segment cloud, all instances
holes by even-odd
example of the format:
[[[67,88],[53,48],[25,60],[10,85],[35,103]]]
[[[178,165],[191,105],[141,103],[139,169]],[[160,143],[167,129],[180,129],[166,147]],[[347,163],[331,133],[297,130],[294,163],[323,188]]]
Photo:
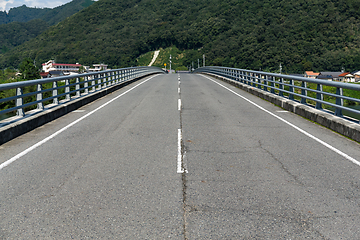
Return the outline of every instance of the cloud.
[[[13,4],[15,0],[1,0],[0,3],[0,10],[3,11],[8,8]]]
[[[51,0],[53,1],[45,0],[0,0],[0,11],[9,11],[11,7],[12,8],[21,6],[25,4],[28,7],[47,8],[53,8],[58,6],[63,5],[67,3],[73,1],[71,0]]]

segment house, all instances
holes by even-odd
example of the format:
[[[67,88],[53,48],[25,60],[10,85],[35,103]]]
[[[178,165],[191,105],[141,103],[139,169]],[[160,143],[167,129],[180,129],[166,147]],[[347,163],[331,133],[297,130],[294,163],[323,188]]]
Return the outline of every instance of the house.
[[[353,76],[354,74],[355,82],[359,82],[360,80],[360,71],[356,71],[352,72]]]
[[[316,79],[319,74],[320,73],[316,73],[312,71],[305,71],[304,77]]]
[[[61,71],[65,73],[74,72],[79,72],[80,68],[82,65],[78,63],[74,64],[67,64],[55,63],[55,61],[53,60],[49,60],[49,61],[43,64],[42,63],[42,68],[43,72],[57,71]]]
[[[339,80],[343,82],[355,82],[355,76],[349,72],[345,72],[339,75]]]
[[[343,74],[343,72],[320,72],[320,74],[315,78],[320,79],[324,79],[332,81],[339,81],[339,75]]]
[[[40,72],[40,75],[42,79],[51,77],[51,76],[49,72]]]
[[[55,77],[64,76],[64,73],[61,71],[49,71],[50,78],[51,77]]]
[[[89,72],[93,72],[102,71],[108,70],[108,65],[104,64],[93,64],[93,67],[95,68],[91,68],[87,69]]]
[[[333,79],[334,78],[330,75],[320,75],[315,78],[321,80],[325,80],[332,81]]]

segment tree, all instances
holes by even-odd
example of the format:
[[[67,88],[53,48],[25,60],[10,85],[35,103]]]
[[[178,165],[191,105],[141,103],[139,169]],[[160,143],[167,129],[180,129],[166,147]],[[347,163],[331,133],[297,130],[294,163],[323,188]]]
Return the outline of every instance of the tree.
[[[21,75],[22,79],[29,80],[35,79],[39,79],[40,77],[39,69],[35,66],[33,61],[29,58],[25,58],[19,66],[19,68]]]

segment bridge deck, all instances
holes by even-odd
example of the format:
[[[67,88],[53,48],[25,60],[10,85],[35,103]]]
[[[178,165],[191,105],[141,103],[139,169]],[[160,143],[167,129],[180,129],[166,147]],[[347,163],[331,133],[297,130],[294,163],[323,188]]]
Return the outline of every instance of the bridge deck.
[[[0,164],[12,159],[12,163],[0,170],[0,238],[9,239],[32,238],[69,238],[162,239],[166,238],[179,239],[302,239],[306,238],[325,239],[356,239],[360,234],[357,224],[359,220],[360,167],[351,161],[360,160],[359,144],[352,141],[225,83],[205,76],[185,74],[156,75],[136,82],[93,103],[0,146]],[[179,135],[183,146],[178,149]],[[47,140],[36,146],[34,145],[50,136]]]

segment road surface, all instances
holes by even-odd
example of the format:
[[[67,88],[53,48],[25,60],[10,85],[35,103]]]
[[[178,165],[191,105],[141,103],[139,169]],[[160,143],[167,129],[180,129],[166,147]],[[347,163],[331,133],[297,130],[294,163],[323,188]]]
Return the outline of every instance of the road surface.
[[[169,74],[152,76],[134,83],[58,119],[0,146],[0,207],[0,239],[222,239],[359,239],[360,167],[356,164],[360,157],[359,144],[221,81],[203,75],[181,74]]]

